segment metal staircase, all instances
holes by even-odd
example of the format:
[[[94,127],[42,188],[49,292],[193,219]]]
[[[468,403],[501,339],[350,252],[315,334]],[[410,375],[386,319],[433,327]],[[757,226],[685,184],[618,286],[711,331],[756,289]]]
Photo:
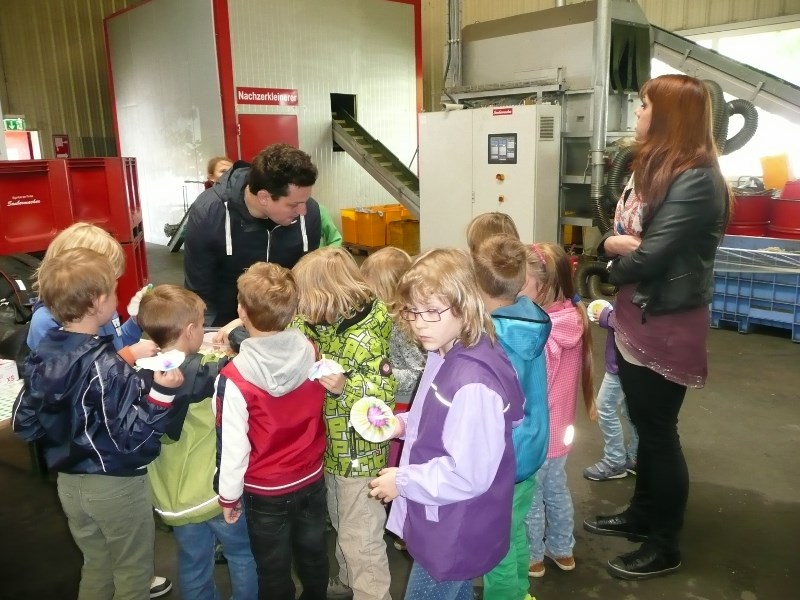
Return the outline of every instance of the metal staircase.
[[[755,105],[769,112],[783,117],[792,122],[800,123],[800,87],[758,69],[734,60],[680,36],[652,25],[653,56],[678,70],[694,77],[716,81],[724,91],[736,97],[751,101]]]
[[[333,113],[332,129],[334,141],[340,146],[399,202],[418,218],[420,213],[419,182],[417,175],[412,172],[387,148],[369,133],[346,111],[339,109]]]

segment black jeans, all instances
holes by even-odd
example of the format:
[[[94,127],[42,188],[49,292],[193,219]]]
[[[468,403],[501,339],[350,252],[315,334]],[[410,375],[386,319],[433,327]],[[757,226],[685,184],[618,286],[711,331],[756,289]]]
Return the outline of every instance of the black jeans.
[[[678,415],[687,390],[685,386],[670,381],[649,368],[628,363],[617,351],[620,382],[627,401],[630,418],[639,436],[636,483],[633,497],[626,513],[631,521],[650,533],[650,538],[647,543],[666,556],[672,558],[679,558],[679,538],[683,523],[689,488],[689,476],[677,429]]]
[[[263,496],[245,493],[246,514],[252,550],[256,563],[259,585],[259,598],[273,600],[294,600],[296,588],[291,576],[292,560],[303,588],[300,600],[325,600],[328,580],[329,563],[327,553],[326,528],[327,506],[325,480],[321,479],[297,491],[278,496]]]

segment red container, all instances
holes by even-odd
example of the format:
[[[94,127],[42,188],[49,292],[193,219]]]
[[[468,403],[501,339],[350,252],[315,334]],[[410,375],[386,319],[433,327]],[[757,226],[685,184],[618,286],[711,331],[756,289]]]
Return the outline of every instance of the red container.
[[[72,211],[75,221],[90,222],[108,231],[121,243],[134,241],[142,231],[141,210],[138,197],[138,180],[136,176],[135,159],[113,157],[101,158],[67,159],[67,167],[71,196]]]
[[[761,237],[767,236],[768,232],[768,224],[752,225],[740,225],[732,223],[726,228],[725,233],[729,235]]]
[[[72,224],[73,220],[69,197],[69,190],[65,160],[30,160],[26,161],[0,161],[0,255],[44,251],[58,232]]]
[[[759,225],[768,223],[770,219],[770,202],[772,198],[772,192],[768,191],[764,193],[743,195],[739,194],[735,194],[735,206],[731,221],[731,225]]]
[[[789,239],[800,239],[800,180],[794,180],[786,183],[780,198],[773,199],[771,203],[771,221],[769,227],[770,233],[773,237],[777,237]]]
[[[149,282],[149,272],[146,254],[146,246],[141,233],[134,242],[121,244],[125,255],[125,271],[118,281],[117,293],[118,297],[118,312],[123,321],[128,318],[127,306],[133,295]]]
[[[781,199],[792,200],[800,200],[800,180],[793,180],[787,182],[784,187],[781,194]]]

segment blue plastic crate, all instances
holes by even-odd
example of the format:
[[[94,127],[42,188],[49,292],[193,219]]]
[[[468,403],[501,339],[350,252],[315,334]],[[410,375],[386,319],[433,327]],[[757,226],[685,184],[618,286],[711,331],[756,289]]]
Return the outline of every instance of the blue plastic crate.
[[[790,330],[793,342],[800,342],[800,241],[771,238],[762,238],[742,236],[725,236],[717,255],[714,276],[714,291],[711,304],[711,325],[716,328],[725,323],[734,324],[740,333],[749,333],[752,324],[771,326]],[[764,249],[779,247],[787,252],[764,251]]]

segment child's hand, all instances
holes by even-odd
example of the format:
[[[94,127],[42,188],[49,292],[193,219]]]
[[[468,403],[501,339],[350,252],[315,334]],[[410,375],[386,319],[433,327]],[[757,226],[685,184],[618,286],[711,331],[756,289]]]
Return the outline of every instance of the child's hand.
[[[148,284],[138,291],[131,299],[127,307],[127,311],[130,317],[137,318],[142,297],[152,288],[152,284]]]
[[[589,417],[591,421],[596,422],[598,416],[597,411],[597,407],[596,402],[593,402],[591,407],[589,411]]]
[[[134,361],[143,358],[155,356],[160,350],[159,346],[150,340],[140,340],[140,341],[130,346],[129,347],[134,358]]]
[[[218,330],[212,339],[212,344],[218,344],[227,345],[229,341],[228,338],[229,335],[232,330],[243,325],[243,323],[241,319],[238,318],[233,320]]]
[[[236,523],[242,514],[242,509],[241,500],[233,507],[222,507],[223,515],[225,522],[229,524],[233,524]]]
[[[607,301],[602,299],[598,299],[589,303],[587,307],[587,316],[590,322],[597,323],[599,322],[604,310],[608,309],[613,310],[613,305]]]
[[[346,379],[344,373],[337,373],[335,374],[327,375],[319,378],[319,381],[323,386],[327,390],[333,394],[339,396],[344,390]]]
[[[371,489],[369,493],[371,497],[379,499],[384,503],[388,503],[400,494],[396,486],[396,474],[398,470],[396,467],[382,469],[379,473],[379,477],[373,480],[368,484]]]
[[[176,368],[168,371],[158,371],[154,373],[154,382],[166,388],[177,388],[181,386],[184,380],[181,370]]]

